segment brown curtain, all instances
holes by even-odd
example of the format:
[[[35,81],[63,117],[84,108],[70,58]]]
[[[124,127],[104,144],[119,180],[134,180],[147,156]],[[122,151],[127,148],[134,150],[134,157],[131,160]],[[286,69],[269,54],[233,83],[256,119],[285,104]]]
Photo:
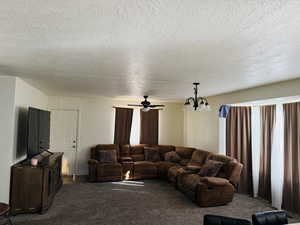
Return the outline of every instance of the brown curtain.
[[[300,103],[293,103],[289,104],[285,104],[284,107],[284,169],[284,178],[283,195],[283,199],[282,208],[292,212],[300,213],[300,162]]]
[[[272,142],[273,132],[275,120],[275,112],[276,108],[275,104],[270,106],[262,106],[261,109],[261,145],[260,162],[259,181],[258,196],[267,200],[270,201],[272,200],[271,195],[271,156]]]
[[[151,109],[151,110],[147,112],[143,112],[141,109],[140,116],[141,121],[140,138],[140,144],[152,144],[157,145],[158,143],[158,129],[159,115],[159,111],[156,109]]]
[[[251,129],[251,107],[231,107],[228,116],[226,120],[226,154],[237,159],[237,160],[243,164],[243,170],[241,176],[240,182],[238,188],[238,192],[246,194],[253,195],[253,189],[252,168]]]
[[[117,144],[130,144],[130,137],[132,122],[133,113],[133,109],[125,108],[116,108],[115,117],[115,124],[114,143]]]

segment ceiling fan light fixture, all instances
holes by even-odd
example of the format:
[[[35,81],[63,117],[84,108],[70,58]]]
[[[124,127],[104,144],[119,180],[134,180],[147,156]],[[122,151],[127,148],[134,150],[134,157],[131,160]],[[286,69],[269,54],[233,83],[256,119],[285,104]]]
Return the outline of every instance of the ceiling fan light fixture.
[[[148,107],[144,108],[142,108],[142,111],[144,112],[148,112],[152,109]]]
[[[142,107],[142,112],[147,112],[151,110],[151,108],[155,108],[160,107],[160,109],[164,107],[165,107],[165,105],[157,104],[150,104],[152,103],[147,100],[148,96],[144,96],[144,101],[143,101],[139,104],[128,104],[128,106],[135,107]]]

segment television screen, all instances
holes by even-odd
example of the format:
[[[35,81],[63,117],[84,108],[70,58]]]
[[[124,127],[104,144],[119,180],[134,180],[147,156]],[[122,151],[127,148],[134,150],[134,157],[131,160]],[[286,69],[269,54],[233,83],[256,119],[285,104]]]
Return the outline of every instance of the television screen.
[[[50,112],[48,111],[42,110],[35,108],[30,107],[29,109],[28,116],[28,145],[27,152],[28,158],[31,158],[49,149],[50,135]]]

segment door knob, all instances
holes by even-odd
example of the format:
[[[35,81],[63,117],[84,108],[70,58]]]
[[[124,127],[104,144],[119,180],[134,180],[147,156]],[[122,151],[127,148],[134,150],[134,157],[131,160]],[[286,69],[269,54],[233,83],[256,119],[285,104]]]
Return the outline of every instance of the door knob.
[[[76,146],[74,145],[71,147],[76,148]]]
[[[76,143],[75,139],[74,141],[73,139],[73,143]]]

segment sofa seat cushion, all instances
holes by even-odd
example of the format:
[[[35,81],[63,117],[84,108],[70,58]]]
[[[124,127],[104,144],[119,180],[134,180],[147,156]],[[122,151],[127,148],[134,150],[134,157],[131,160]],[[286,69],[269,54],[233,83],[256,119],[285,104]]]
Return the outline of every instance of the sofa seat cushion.
[[[123,162],[129,162],[133,161],[132,157],[120,157],[120,161]]]
[[[186,166],[186,170],[195,171],[193,172],[198,173],[200,171],[201,167],[202,166],[197,163],[195,163],[189,162]]]
[[[100,162],[98,163],[117,163],[117,154],[116,150],[112,150],[108,149],[110,150],[98,150],[98,159],[96,159]]]
[[[149,178],[154,178],[158,176],[158,171],[157,166],[158,168],[158,163],[154,162],[146,161],[137,161],[139,162],[134,162],[134,176],[136,179]]]
[[[145,161],[149,161],[156,162],[160,161],[160,156],[159,151],[157,147],[144,147]]]
[[[117,163],[113,163],[115,164],[98,164],[97,167],[97,179],[100,180],[104,177],[121,177],[122,175],[122,168],[121,164]]]
[[[158,174],[160,178],[167,178],[168,174],[169,167],[170,168],[174,166],[178,166],[178,164],[176,163],[165,161],[161,161],[157,163],[158,165]]]
[[[171,167],[168,172],[168,180],[174,184],[175,184],[176,187],[177,184],[177,177],[181,174],[186,173],[190,173],[190,171],[186,170],[185,167],[179,166],[173,166],[175,167]]]

